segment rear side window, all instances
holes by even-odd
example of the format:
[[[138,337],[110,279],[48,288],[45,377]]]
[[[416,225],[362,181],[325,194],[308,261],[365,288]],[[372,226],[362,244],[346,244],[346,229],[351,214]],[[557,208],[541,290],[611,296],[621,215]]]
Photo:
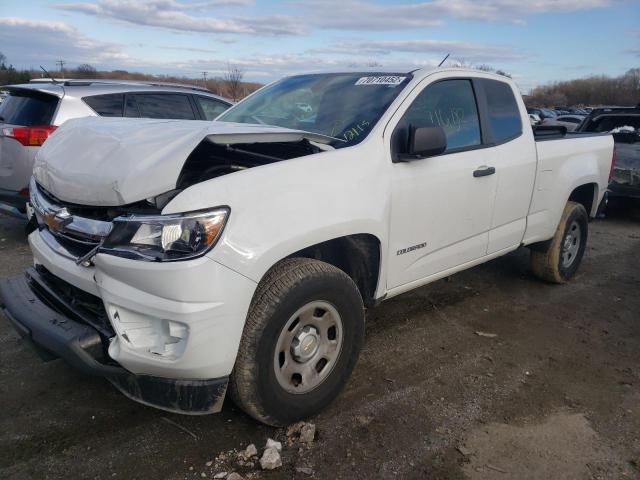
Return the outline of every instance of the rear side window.
[[[447,140],[447,151],[480,145],[481,141],[480,125],[474,92],[470,80],[456,80],[441,81],[429,86],[419,94],[405,114],[401,122],[402,126],[423,127],[443,127]]]
[[[229,108],[229,105],[211,98],[199,96],[194,96],[194,97],[202,110],[204,114],[206,120],[213,120],[223,112]]]
[[[56,96],[27,91],[11,91],[9,96],[4,100],[0,106],[0,122],[4,123],[24,126],[43,125],[49,125],[52,121],[59,100]]]
[[[141,117],[167,119],[188,119],[192,120],[197,119],[192,107],[188,96],[183,94],[158,94],[151,93],[147,94],[136,94],[135,96]]]
[[[98,95],[86,97],[83,97],[83,101],[93,109],[98,115],[108,117],[123,117],[124,99],[124,94],[107,94],[105,95]]]
[[[520,114],[516,100],[511,87],[506,83],[494,80],[483,80],[483,84],[487,105],[487,114],[490,128],[493,134],[493,138],[496,143],[500,143],[514,138],[518,136],[522,133],[522,126]]]

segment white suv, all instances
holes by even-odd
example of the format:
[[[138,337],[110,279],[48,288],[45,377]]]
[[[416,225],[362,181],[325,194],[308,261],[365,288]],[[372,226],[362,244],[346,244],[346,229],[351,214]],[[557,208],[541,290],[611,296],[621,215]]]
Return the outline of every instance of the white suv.
[[[212,120],[232,105],[231,101],[215,95],[206,89],[187,85],[116,80],[75,80],[47,81],[37,80],[30,83],[3,87],[9,94],[0,105],[0,211],[21,217],[25,210],[25,205],[28,199],[28,187],[35,156],[39,148],[54,130],[65,121],[74,118],[90,116],[159,118],[164,119]]]

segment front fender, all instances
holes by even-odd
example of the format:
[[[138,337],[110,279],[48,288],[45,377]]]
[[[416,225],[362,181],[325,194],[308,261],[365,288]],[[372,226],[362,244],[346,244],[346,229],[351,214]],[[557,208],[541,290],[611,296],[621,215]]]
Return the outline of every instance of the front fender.
[[[275,263],[297,251],[315,244],[346,235],[368,233],[379,238],[383,255],[388,235],[389,197],[389,175],[384,173],[385,165],[373,141],[357,146],[308,156],[253,168],[203,182],[188,188],[173,199],[162,213],[174,213],[214,207],[220,205],[230,205],[231,213],[221,239],[207,256],[257,282]]]

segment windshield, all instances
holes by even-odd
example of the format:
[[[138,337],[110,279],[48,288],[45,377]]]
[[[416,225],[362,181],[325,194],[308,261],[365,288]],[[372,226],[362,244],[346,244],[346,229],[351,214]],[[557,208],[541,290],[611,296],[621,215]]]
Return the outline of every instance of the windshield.
[[[330,143],[336,148],[355,145],[365,138],[389,106],[411,79],[411,74],[351,73],[347,74],[316,74],[288,77],[261,90],[221,115],[217,121],[271,125],[312,132],[340,139]]]

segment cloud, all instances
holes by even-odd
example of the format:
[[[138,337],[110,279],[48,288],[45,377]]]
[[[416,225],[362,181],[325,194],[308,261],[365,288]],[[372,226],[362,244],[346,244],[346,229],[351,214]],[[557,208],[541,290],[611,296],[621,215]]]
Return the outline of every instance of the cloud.
[[[203,11],[222,6],[243,6],[251,3],[243,0],[224,0],[189,4],[174,0],[148,0],[143,2],[131,0],[102,0],[94,3],[74,3],[56,4],[55,8],[138,25],[163,28],[178,31],[205,33],[243,34],[275,36],[297,34],[301,33],[300,23],[291,16],[281,15],[271,15],[260,17],[234,17],[224,18],[208,16],[194,16],[188,12]]]
[[[314,14],[304,17],[314,25],[324,28],[366,30],[388,30],[410,28],[438,27],[445,24],[447,18],[462,20],[489,21],[504,21],[524,23],[527,16],[551,12],[555,13],[594,9],[609,6],[613,0],[488,0],[484,1],[470,0],[435,0],[418,3],[397,3],[385,4],[364,0],[296,0],[294,4]]]
[[[3,51],[12,62],[28,66],[32,61],[36,64],[62,59],[74,63],[111,63],[126,64],[130,60],[120,44],[96,41],[82,34],[74,27],[62,22],[36,20],[10,17],[0,17],[0,44]]]
[[[436,54],[443,55],[449,53],[455,58],[462,59],[466,61],[475,62],[514,61],[528,58],[526,54],[514,51],[511,47],[506,46],[458,41],[424,40],[390,40],[374,41],[340,42],[328,47],[312,49],[308,53],[325,54],[352,55],[362,56],[362,54],[373,55],[388,55],[394,53]]]
[[[623,51],[623,53],[628,54],[635,56],[640,57],[640,48],[631,48]]]
[[[528,16],[550,12],[554,13],[587,10],[608,6],[614,0],[489,0],[484,1],[468,0],[434,0],[417,3],[381,3],[371,0],[293,0],[286,8],[294,13],[259,16],[228,15],[228,7],[243,7],[253,4],[253,0],[218,0],[189,3],[178,0],[99,0],[95,2],[83,2],[56,4],[53,8],[140,25],[188,32],[238,34],[269,36],[300,35],[306,33],[308,28],[362,30],[392,30],[412,28],[431,28],[445,25],[447,19],[482,21],[504,21],[524,23]],[[224,10],[225,14],[203,15],[203,11]]]
[[[160,46],[159,48],[166,50],[184,51],[198,53],[206,53],[208,54],[213,53],[217,53],[218,51],[216,50],[203,48],[193,47],[183,47],[177,46],[179,47],[169,46]]]
[[[441,59],[401,59],[387,58],[382,61],[365,57],[359,58],[335,58],[325,55],[316,55],[306,52],[297,54],[267,55],[260,55],[232,58],[217,58],[190,60],[180,63],[174,63],[169,66],[183,72],[188,71],[196,72],[207,71],[213,76],[220,76],[226,72],[228,63],[238,67],[244,72],[246,78],[251,80],[268,81],[290,75],[313,72],[354,71],[374,71],[378,70],[404,72],[426,67],[431,68],[435,67]]]

